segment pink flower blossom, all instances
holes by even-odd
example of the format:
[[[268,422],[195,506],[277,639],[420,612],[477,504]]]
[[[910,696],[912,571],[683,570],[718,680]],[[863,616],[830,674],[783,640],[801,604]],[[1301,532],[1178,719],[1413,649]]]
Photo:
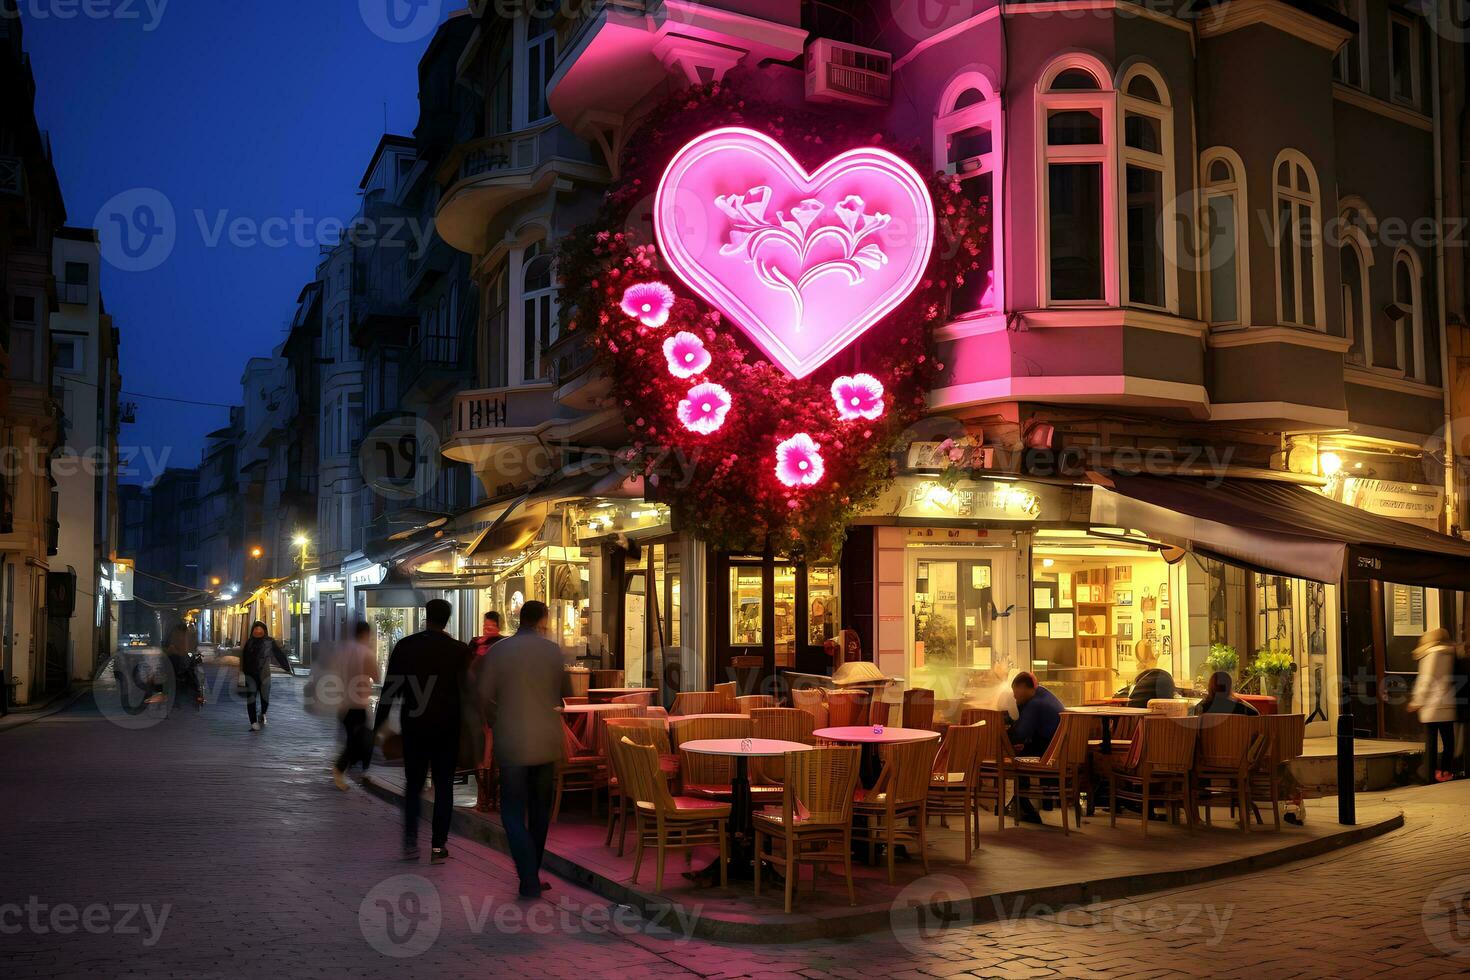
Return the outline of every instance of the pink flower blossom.
[[[844,420],[866,419],[873,420],[881,416],[884,410],[884,388],[879,380],[865,372],[850,376],[835,378],[830,390],[839,417]]]
[[[789,487],[809,486],[820,482],[824,473],[824,462],[818,445],[807,433],[799,433],[781,442],[776,448],[776,461],[775,474],[779,481]]]
[[[648,327],[661,327],[667,322],[675,298],[671,288],[660,282],[647,282],[629,287],[624,293],[621,303],[622,310],[629,316],[635,318]],[[612,273],[616,274],[619,270],[613,269]]]
[[[692,387],[677,406],[677,416],[686,428],[701,435],[707,435],[721,428],[731,405],[730,393],[721,385],[709,381]]]
[[[697,335],[687,331],[681,331],[664,340],[663,347],[669,372],[677,378],[688,378],[701,373],[710,365],[712,358],[701,339]]]

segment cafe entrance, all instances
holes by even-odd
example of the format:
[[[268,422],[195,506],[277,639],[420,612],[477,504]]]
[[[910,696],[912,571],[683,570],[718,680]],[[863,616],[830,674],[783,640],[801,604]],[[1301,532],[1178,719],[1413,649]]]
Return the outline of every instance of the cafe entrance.
[[[823,646],[841,630],[839,572],[835,563],[807,564],[760,556],[720,553],[712,565],[710,594],[716,599],[716,619],[713,682],[738,681],[742,693],[763,693],[779,668],[806,673],[827,673],[832,665]]]

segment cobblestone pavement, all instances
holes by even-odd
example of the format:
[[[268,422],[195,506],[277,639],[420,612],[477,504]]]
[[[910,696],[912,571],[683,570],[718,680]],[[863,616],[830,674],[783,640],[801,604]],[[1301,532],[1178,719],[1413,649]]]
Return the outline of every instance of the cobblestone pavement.
[[[271,723],[262,734],[249,733],[242,704],[225,688],[205,707],[120,717],[114,691],[100,690],[69,709],[0,735],[0,977],[150,977],[601,976],[823,977],[1354,976],[1430,977],[1470,971],[1470,786],[1458,784],[1397,792],[1409,815],[1405,829],[1352,850],[1243,878],[1033,918],[979,924],[926,922],[926,927],[857,940],[736,948],[681,937],[677,920],[651,933],[631,913],[557,879],[546,903],[520,905],[508,859],[476,844],[453,838],[449,863],[407,865],[397,858],[398,812],[359,789],[338,792],[326,772],[335,748],[333,723],[300,712],[300,681],[277,676]],[[921,898],[942,882],[918,882],[912,893]],[[228,680],[230,673],[210,671],[211,685]]]

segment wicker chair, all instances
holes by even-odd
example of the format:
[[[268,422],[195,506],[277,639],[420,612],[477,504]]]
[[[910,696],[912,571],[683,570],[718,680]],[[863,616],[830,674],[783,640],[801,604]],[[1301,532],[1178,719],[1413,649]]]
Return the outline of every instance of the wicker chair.
[[[902,693],[902,727],[914,729],[932,729],[934,721],[935,702],[933,689],[911,688]]]
[[[725,709],[724,699],[722,695],[716,692],[681,692],[676,694],[670,712],[672,717],[688,715],[714,713],[723,713]]]
[[[779,706],[779,700],[774,695],[748,695],[735,698],[738,712],[749,717],[755,709],[775,708]]]
[[[1012,757],[1008,764],[1008,777],[1016,786],[1016,797],[1056,801],[1061,813],[1063,835],[1069,834],[1069,813],[1075,812],[1078,827],[1082,824],[1081,795],[1083,783],[1082,775],[1087,765],[1088,740],[1091,733],[1091,717],[1064,713],[1060,724],[1042,757]],[[1020,788],[1023,779],[1029,783],[1026,789]]]
[[[1005,822],[1006,783],[1010,769],[1014,767],[1015,757],[1009,738],[1008,725],[1009,719],[1003,711],[997,709],[967,708],[962,713],[962,724],[969,725],[984,722],[976,760],[977,777],[975,791],[976,801],[986,800],[993,803],[993,811],[997,817],[997,830],[1004,830]]]
[[[1281,830],[1281,776],[1291,761],[1301,756],[1303,751],[1305,717],[1301,714],[1279,715],[1262,715],[1260,719],[1264,724],[1267,742],[1265,748],[1251,772],[1250,785],[1250,799],[1253,810],[1257,802],[1271,802],[1276,830]]]
[[[752,720],[755,737],[791,741],[810,745],[816,743],[813,735],[814,725],[811,715],[799,709],[771,707],[753,709],[750,714]],[[775,758],[753,760],[752,780],[756,778],[757,770],[761,782],[778,784],[784,782],[784,764],[782,759]]]
[[[827,696],[828,712],[828,726],[835,727],[863,726],[869,723],[871,702],[871,692],[864,690],[842,690],[829,692]]]
[[[938,746],[938,738],[890,745],[878,783],[870,790],[858,792],[853,815],[863,823],[854,831],[853,839],[869,844],[869,861],[874,860],[877,844],[886,846],[888,881],[896,884],[895,849],[898,844],[914,844],[919,852],[924,872],[928,875],[926,820],[929,783]]]
[[[829,715],[826,699],[826,692],[818,688],[808,688],[804,689],[792,689],[791,694],[792,707],[805,711],[813,717],[813,729],[828,727],[829,723],[828,719]]]
[[[1155,803],[1168,804],[1172,811],[1183,806],[1190,829],[1194,826],[1194,812],[1189,799],[1189,782],[1199,731],[1199,719],[1195,717],[1148,716],[1142,719],[1139,735],[1134,741],[1128,758],[1109,772],[1110,826],[1116,826],[1119,802],[1136,802],[1140,806],[1143,836],[1148,836],[1150,806]]]
[[[625,686],[625,671],[620,669],[594,669],[589,672],[589,688],[602,689],[621,688]]]
[[[563,725],[562,757],[556,764],[554,774],[554,797],[550,820],[554,823],[558,818],[564,792],[589,792],[592,797],[593,814],[597,813],[597,792],[599,784],[599,771],[605,763],[603,757],[589,751],[580,744],[570,729]]]
[[[973,849],[972,842],[978,836],[979,804],[976,792],[979,782],[979,759],[986,733],[984,721],[969,725],[952,725],[948,728],[938,754],[928,790],[928,814],[944,817],[958,815],[964,818],[964,862],[969,863]]]
[[[735,759],[729,757],[685,752],[679,747],[685,742],[702,739],[741,738],[753,737],[753,723],[749,718],[674,718],[669,722],[672,743],[680,758],[680,768],[683,775],[683,794],[690,796],[727,799],[731,796],[731,783],[736,767]],[[753,800],[774,799],[781,791],[781,787],[757,785],[752,777],[751,794]]]
[[[654,692],[641,692],[622,695],[612,698],[609,703],[616,704],[625,704],[646,707],[651,707],[653,702]]]
[[[771,807],[752,815],[756,856],[754,892],[761,895],[761,866],[764,859],[781,869],[785,877],[785,912],[791,912],[801,863],[813,866],[813,890],[819,864],[842,864],[851,906],[856,904],[851,864],[853,808],[858,781],[861,750],[855,746],[827,746],[809,751],[788,753],[782,761],[787,777],[780,812]]]
[[[623,790],[623,780],[617,769],[617,758],[612,749],[621,738],[627,738],[637,744],[653,746],[659,754],[660,767],[666,780],[675,787],[676,796],[679,772],[677,755],[672,752],[667,727],[661,719],[639,718],[616,718],[605,721],[604,736],[607,740],[609,768],[608,781],[609,806],[605,845],[611,845],[613,833],[618,832],[618,856],[623,857],[629,810],[629,798]]]
[[[729,804],[671,794],[660,770],[657,749],[650,745],[640,745],[625,737],[619,740],[613,748],[618,755],[617,768],[626,781],[625,789],[634,799],[637,847],[631,882],[637,884],[645,847],[652,845],[656,852],[656,870],[653,894],[660,894],[663,885],[666,855],[669,850],[683,850],[688,864],[694,846],[718,845],[721,887],[727,884],[727,842],[726,827],[731,811]]]
[[[737,711],[736,699],[738,694],[738,689],[735,681],[713,684],[713,691],[722,699],[720,707],[716,711],[727,713],[733,713]]]
[[[1195,762],[1191,782],[1191,810],[1203,805],[1206,825],[1211,824],[1212,803],[1227,802],[1233,814],[1238,813],[1242,833],[1249,831],[1250,773],[1266,746],[1267,737],[1263,718],[1250,716],[1206,715],[1198,718],[1199,732]]]

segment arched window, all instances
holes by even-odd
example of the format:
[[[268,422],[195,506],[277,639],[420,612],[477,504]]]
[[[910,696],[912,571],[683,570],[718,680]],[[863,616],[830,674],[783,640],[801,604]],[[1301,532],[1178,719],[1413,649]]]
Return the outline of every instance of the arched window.
[[[1121,149],[1126,226],[1123,294],[1128,304],[1170,310],[1177,308],[1176,266],[1174,260],[1177,230],[1171,207],[1175,197],[1173,155],[1173,115],[1163,78],[1149,66],[1138,64],[1127,69],[1120,82],[1123,144]]]
[[[1109,73],[1097,58],[1076,54],[1059,57],[1042,76],[1038,99],[1039,177],[1043,290],[1046,305],[1117,304],[1117,261],[1114,228],[1116,119],[1115,94],[1108,85]]]
[[[1245,326],[1250,324],[1247,199],[1243,164],[1234,150],[1216,147],[1204,152],[1201,169],[1203,184],[1203,247],[1201,251],[1204,258],[1207,318],[1213,326]]]
[[[1340,264],[1342,299],[1342,314],[1345,333],[1352,343],[1346,360],[1351,364],[1364,365],[1371,363],[1373,348],[1371,330],[1371,295],[1368,271],[1372,263],[1372,253],[1361,236],[1350,231],[1340,250]]]
[[[966,272],[964,285],[957,287],[951,297],[951,311],[954,316],[1003,310],[1003,248],[1001,195],[1003,171],[1001,102],[989,80],[978,72],[966,72],[951,82],[942,96],[934,127],[935,168],[960,178],[962,194],[986,208],[990,218],[991,244],[986,253],[976,257],[975,267]]]
[[[526,249],[523,256],[522,289],[523,311],[523,381],[549,378],[549,362],[544,353],[558,338],[556,295],[552,257],[541,242],[536,242]]]
[[[1278,156],[1273,169],[1274,237],[1277,253],[1278,322],[1321,329],[1325,326],[1322,289],[1323,273],[1320,194],[1314,169],[1305,156],[1294,150],[1285,150]]]
[[[1402,248],[1395,254],[1393,269],[1393,320],[1398,359],[1397,366],[1407,377],[1417,380],[1425,380],[1423,324],[1423,310],[1420,267],[1417,256],[1408,248]]]

